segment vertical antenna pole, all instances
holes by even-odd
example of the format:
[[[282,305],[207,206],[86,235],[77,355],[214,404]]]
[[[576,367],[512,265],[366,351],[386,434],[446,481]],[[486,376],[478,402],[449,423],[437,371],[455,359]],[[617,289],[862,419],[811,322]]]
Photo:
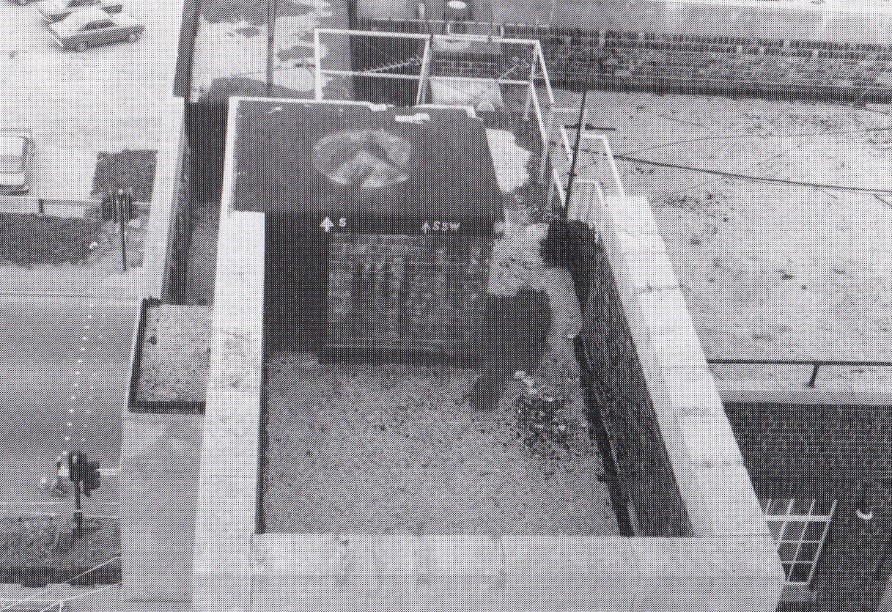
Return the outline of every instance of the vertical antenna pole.
[[[586,107],[588,88],[588,81],[586,81],[585,88],[583,92],[578,118],[577,132],[574,144],[573,151],[568,179],[564,206],[565,210],[569,210],[576,170],[582,133],[586,118]]]
[[[578,118],[577,132],[573,152],[565,197],[564,209],[567,210],[572,194],[573,183],[575,178],[578,156],[581,140],[582,133],[585,123],[586,106],[587,96],[591,85],[592,67],[595,62],[589,62],[585,77],[584,88]],[[598,58],[597,63],[600,74],[601,68],[601,58]]]

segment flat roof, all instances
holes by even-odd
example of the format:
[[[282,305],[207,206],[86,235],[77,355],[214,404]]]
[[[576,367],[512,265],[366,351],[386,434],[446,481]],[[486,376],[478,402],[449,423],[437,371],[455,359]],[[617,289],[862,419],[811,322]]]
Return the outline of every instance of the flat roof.
[[[313,355],[304,353],[275,353],[269,357],[268,398],[265,423],[268,460],[259,473],[265,530],[269,533],[345,533],[439,535],[550,535],[593,536],[620,535],[607,484],[597,478],[603,467],[598,445],[588,434],[585,408],[578,390],[574,390],[574,400],[561,410],[569,434],[563,445],[546,435],[537,443],[531,442],[528,428],[516,413],[513,399],[522,383],[506,379],[493,407],[481,411],[469,401],[478,371],[447,366],[359,364],[349,366],[319,363]]]
[[[307,102],[275,99],[239,99],[235,110],[233,164],[233,206],[235,210],[296,215],[317,227],[329,218],[332,231],[391,233],[453,232],[491,235],[494,223],[504,220],[505,194],[500,190],[483,123],[462,107],[413,109],[374,107],[370,105]]]

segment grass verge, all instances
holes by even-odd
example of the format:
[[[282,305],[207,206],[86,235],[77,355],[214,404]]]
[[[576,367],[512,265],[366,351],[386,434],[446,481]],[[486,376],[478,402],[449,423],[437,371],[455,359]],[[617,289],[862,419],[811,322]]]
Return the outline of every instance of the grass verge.
[[[0,213],[0,262],[23,266],[46,264],[79,263],[87,259],[91,253],[90,246],[102,233],[102,223],[98,219],[78,218],[63,218],[33,214]]]
[[[147,202],[151,200],[157,160],[157,150],[125,150],[115,153],[99,152],[93,182],[92,195],[102,197],[118,189],[125,189],[132,188],[134,193],[134,200],[140,202]]]
[[[68,582],[79,585],[119,582],[120,578],[120,563],[117,559],[92,572],[85,572],[120,555],[120,534],[117,519],[97,518],[85,518],[85,535],[81,538],[73,539],[71,518],[66,514],[64,517],[0,517],[0,582],[16,582],[29,587],[39,587],[47,584]]]

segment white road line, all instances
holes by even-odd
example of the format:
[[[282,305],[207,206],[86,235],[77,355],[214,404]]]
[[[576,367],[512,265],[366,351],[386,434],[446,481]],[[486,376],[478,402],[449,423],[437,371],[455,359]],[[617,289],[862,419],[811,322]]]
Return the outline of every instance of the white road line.
[[[33,506],[48,507],[64,505],[69,505],[71,501],[59,500],[8,500],[0,500],[0,506]],[[91,503],[91,505],[102,505],[115,506],[119,505],[119,501],[101,501]]]
[[[99,300],[99,306],[110,306],[120,308],[139,306],[141,300],[136,298],[104,297],[100,295],[94,294],[56,293],[40,292],[18,292],[0,291],[0,301],[18,303],[23,301],[40,302],[55,301],[59,302],[64,301],[76,301],[89,299],[94,300]],[[95,308],[96,304],[95,301],[91,306]],[[87,318],[93,318],[91,314]]]

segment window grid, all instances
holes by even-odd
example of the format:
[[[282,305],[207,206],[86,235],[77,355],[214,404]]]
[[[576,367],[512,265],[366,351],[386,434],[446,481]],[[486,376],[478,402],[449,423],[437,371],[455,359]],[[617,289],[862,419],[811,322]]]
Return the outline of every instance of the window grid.
[[[765,513],[768,524],[775,539],[787,582],[791,584],[808,585],[812,580],[817,562],[820,557],[837,503],[835,499],[823,515],[816,513],[817,500],[813,499],[766,499],[762,500],[762,508]],[[802,570],[807,570],[807,575],[802,574]]]

